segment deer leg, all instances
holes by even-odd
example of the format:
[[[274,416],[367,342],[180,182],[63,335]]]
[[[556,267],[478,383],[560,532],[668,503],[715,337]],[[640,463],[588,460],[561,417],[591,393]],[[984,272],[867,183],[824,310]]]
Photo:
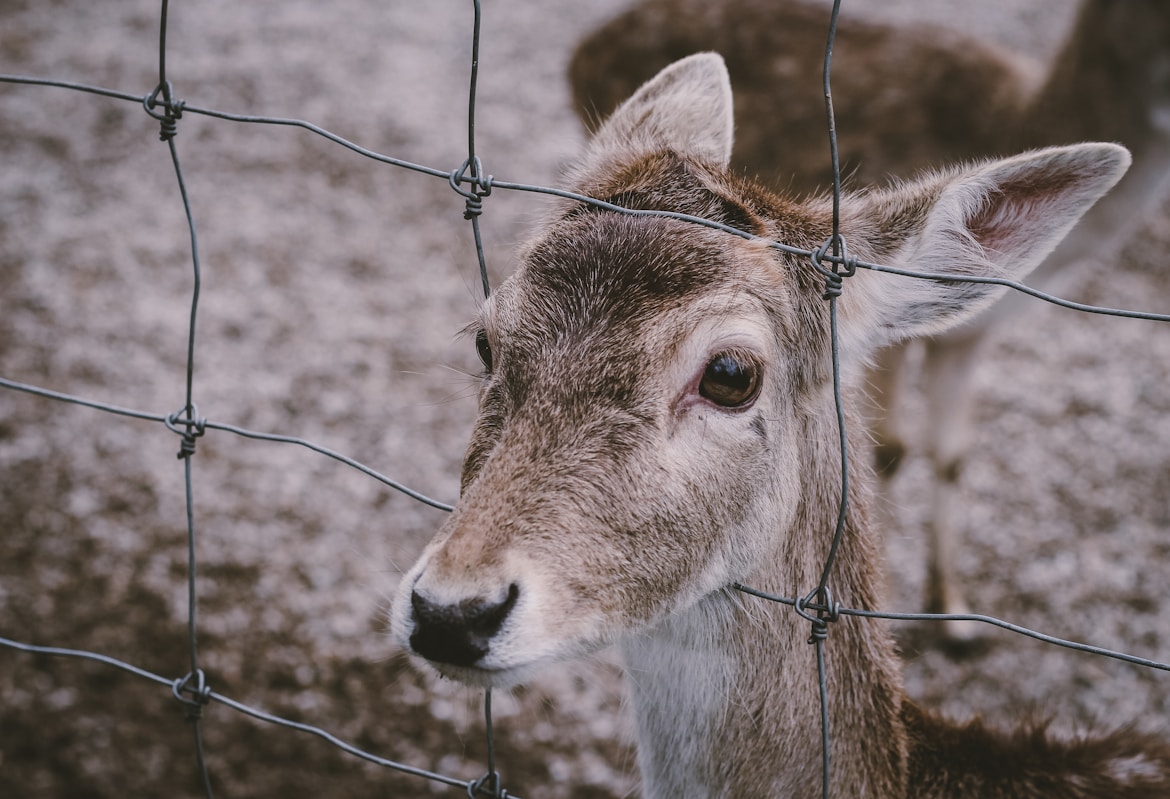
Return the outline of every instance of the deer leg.
[[[923,364],[926,406],[925,446],[933,471],[931,506],[928,524],[928,551],[925,605],[929,613],[970,613],[956,572],[956,559],[963,525],[961,476],[965,458],[971,442],[974,399],[972,388],[972,379],[984,331],[978,327],[969,327],[955,334],[928,340]],[[951,621],[942,625],[946,638],[965,640],[975,637],[976,623]]]
[[[898,471],[907,449],[903,422],[900,415],[904,404],[901,397],[905,384],[905,368],[909,343],[900,343],[884,348],[876,354],[873,367],[869,370],[867,395],[871,405],[867,408],[870,432],[874,443],[874,469],[884,482],[888,482]]]

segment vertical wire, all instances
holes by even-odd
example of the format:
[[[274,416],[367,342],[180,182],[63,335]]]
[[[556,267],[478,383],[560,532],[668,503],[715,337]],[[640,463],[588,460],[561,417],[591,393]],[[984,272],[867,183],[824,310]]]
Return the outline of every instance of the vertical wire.
[[[173,124],[178,112],[166,74],[166,61],[169,0],[161,0],[159,46],[159,85],[165,106],[164,138],[167,143],[177,181],[189,232],[193,266],[193,283],[188,330],[184,413],[186,417],[185,445],[178,456],[184,460],[187,528],[188,580],[188,627],[190,674],[196,681],[196,697],[188,707],[188,719],[192,724],[198,769],[206,797],[213,799],[214,795],[206,760],[200,725],[202,705],[206,698],[204,681],[198,662],[196,573],[197,567],[191,456],[196,412],[193,396],[196,326],[201,280],[201,273],[197,233],[189,198],[174,138]]]
[[[468,156],[472,177],[478,180],[479,174],[475,160],[476,156],[475,147],[475,125],[476,93],[478,76],[481,18],[481,5],[480,0],[473,0],[473,21],[472,58],[470,74],[470,85],[468,107]]]
[[[468,114],[468,166],[472,180],[471,193],[479,199],[481,184],[481,168],[475,146],[475,120],[482,12],[480,0],[473,0],[473,20],[472,53],[469,87]],[[492,693],[490,687],[484,692],[484,708],[487,748],[487,777],[495,793],[499,794],[500,784],[495,765],[494,738],[492,718]],[[472,226],[484,295],[485,299],[491,295],[478,213],[470,213],[469,205],[469,216]]]
[[[490,687],[485,690],[484,712],[485,716],[487,751],[487,770],[494,794],[499,795],[501,784],[495,762],[494,737],[492,715],[492,692]]]
[[[494,743],[494,738],[492,730],[492,692],[490,687],[485,690],[485,718],[487,729],[487,754],[488,768],[489,772],[495,772]]]
[[[187,219],[190,235],[194,266],[194,277],[187,348],[188,352],[186,383],[186,398],[185,411],[188,421],[194,421],[195,406],[193,402],[193,378],[196,317],[200,285],[200,275],[196,231],[182,172],[173,138],[168,143]],[[192,491],[190,469],[190,458],[187,459],[188,526],[190,542],[189,553],[189,634],[191,649],[191,668],[193,673],[197,668],[195,619],[196,615],[194,533],[194,520],[192,502]]]
[[[197,624],[197,593],[196,589],[197,563],[195,544],[196,537],[191,456],[194,452],[185,450],[184,461],[187,516],[188,564],[188,631],[191,675],[200,675],[198,659]],[[186,383],[186,402],[185,411],[188,423],[195,423],[196,410],[193,401],[193,375],[196,319],[200,285],[200,272],[196,231],[183,177],[173,138],[169,145],[186,214],[190,233],[194,267],[194,275],[188,341],[188,357]],[[214,797],[205,760],[199,717],[190,715],[193,726],[198,766],[208,799]],[[193,435],[189,426],[187,436]]]
[[[848,507],[848,493],[849,476],[845,418],[841,388],[837,305],[837,292],[827,292],[830,306],[830,325],[834,395],[840,440],[841,472],[841,492],[837,523],[829,554],[824,565],[816,593],[824,600],[824,594],[843,533]],[[830,83],[831,62],[841,0],[835,0],[826,44],[823,74],[823,82],[833,176],[833,213],[830,243],[834,259],[833,268],[834,273],[844,254],[843,239],[840,233],[840,201],[842,192],[837,137]],[[836,274],[836,284],[840,285],[840,274]]]
[[[472,180],[471,192],[479,197],[482,177],[480,164],[475,151],[475,117],[479,60],[481,21],[481,0],[473,0],[474,17],[473,26],[472,56],[468,110],[468,165]],[[478,213],[468,215],[472,225],[483,292],[485,299],[490,295],[490,287],[481,232],[479,224]]]
[[[818,676],[818,682],[821,701],[820,705],[821,713],[822,737],[822,799],[830,799],[830,787],[831,759],[829,733],[830,724],[827,697],[827,682],[824,643],[823,639],[815,640],[815,646]]]
[[[164,91],[164,99],[169,110],[171,103],[171,93],[166,81],[166,39],[168,27],[168,0],[162,0],[160,15],[159,48],[158,62],[159,66],[159,79],[158,84]]]
[[[830,576],[842,539],[848,511],[849,479],[848,451],[844,405],[841,387],[837,296],[829,297],[831,348],[835,410],[839,434],[841,471],[840,475],[841,489],[836,525],[829,552],[826,558],[815,594],[822,605],[829,605],[827,590]]]
[[[842,0],[834,0],[825,50],[823,69],[823,85],[833,181],[832,204],[832,229],[830,244],[834,258],[832,271],[835,275],[825,294],[829,302],[833,389],[840,444],[841,490],[837,521],[829,553],[826,558],[816,592],[817,600],[826,609],[818,614],[820,630],[814,629],[817,665],[822,734],[822,798],[829,799],[831,782],[831,735],[824,646],[825,618],[836,618],[827,586],[842,538],[848,509],[849,481],[848,450],[841,384],[837,303],[842,279],[838,268],[845,252],[840,230],[841,181],[839,155],[831,87],[831,65],[833,48]]]
[[[833,183],[833,218],[832,225],[834,255],[839,256],[838,245],[840,214],[841,181],[838,148],[836,133],[835,116],[832,103],[830,73],[833,48],[840,10],[841,0],[834,0],[824,58],[822,81],[827,116]]]

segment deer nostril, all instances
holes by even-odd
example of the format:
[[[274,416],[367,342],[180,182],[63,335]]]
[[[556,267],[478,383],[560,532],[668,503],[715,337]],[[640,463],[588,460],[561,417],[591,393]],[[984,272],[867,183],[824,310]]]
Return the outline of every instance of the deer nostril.
[[[412,615],[415,627],[410,637],[410,644],[416,653],[434,662],[470,667],[486,655],[490,649],[491,639],[497,634],[519,597],[519,586],[513,582],[503,600],[496,601],[476,598],[453,604],[436,603],[414,590],[411,595]]]

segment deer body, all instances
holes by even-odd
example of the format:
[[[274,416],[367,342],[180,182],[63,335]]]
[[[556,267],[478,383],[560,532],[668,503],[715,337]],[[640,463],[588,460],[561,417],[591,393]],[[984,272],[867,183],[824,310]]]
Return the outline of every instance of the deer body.
[[[1118,187],[1096,205],[1028,279],[1031,286],[1063,294],[1082,266],[1112,255],[1135,233],[1149,208],[1164,194],[1170,167],[1170,4],[1158,0],[1085,0],[1068,39],[1049,67],[958,33],[926,26],[895,27],[856,19],[843,20],[835,37],[833,91],[842,169],[851,185],[867,185],[942,163],[1009,154],[1029,148],[1093,140],[1122,142],[1134,155],[1134,166]],[[784,190],[811,193],[831,185],[820,74],[828,16],[824,6],[793,0],[643,0],[585,39],[574,54],[568,71],[578,111],[589,126],[665,65],[690,53],[711,50],[725,54],[736,89],[734,167]],[[1016,294],[961,325],[927,339],[923,363],[927,413],[920,426],[923,446],[936,475],[931,503],[926,605],[933,612],[960,613],[968,611],[953,570],[957,544],[959,480],[971,435],[973,365],[997,325],[1024,312],[1028,299]],[[892,476],[908,445],[901,413],[906,357],[905,345],[897,344],[881,352],[868,382],[878,414],[873,421],[875,460],[884,476]],[[946,628],[961,635],[970,630],[960,624]]]
[[[767,245],[677,219],[627,215],[566,201],[487,302],[474,329],[485,368],[478,417],[463,464],[461,500],[397,590],[390,618],[397,642],[449,677],[478,686],[509,686],[549,664],[618,643],[630,682],[645,796],[773,797],[814,795],[821,786],[818,694],[807,623],[784,607],[741,595],[735,582],[793,597],[815,586],[834,532],[840,492],[839,434],[833,399],[828,310],[823,277],[806,262]],[[1085,794],[1067,760],[1074,748],[1037,733],[1024,768],[996,770],[1018,739],[942,724],[905,698],[893,641],[883,625],[846,617],[833,625],[828,642],[834,797],[1153,796],[1170,789],[1170,753],[1139,737],[1112,740],[1094,769],[1104,792]],[[1036,264],[1089,206],[1115,183],[1130,162],[1125,149],[1086,143],[925,176],[915,183],[845,198],[840,223],[855,256],[910,267],[924,261],[957,274],[1019,273]],[[722,59],[702,53],[668,67],[619,108],[599,131],[572,177],[577,192],[632,208],[686,213],[811,250],[832,234],[829,201],[795,202],[729,175],[732,95]],[[839,302],[841,347],[850,372],[880,343],[953,325],[995,297],[986,285],[900,281],[861,271],[847,280]],[[877,608],[881,592],[878,546],[868,518],[868,482],[863,468],[856,476],[830,588],[845,607]],[[963,754],[970,743],[987,752],[990,768]]]

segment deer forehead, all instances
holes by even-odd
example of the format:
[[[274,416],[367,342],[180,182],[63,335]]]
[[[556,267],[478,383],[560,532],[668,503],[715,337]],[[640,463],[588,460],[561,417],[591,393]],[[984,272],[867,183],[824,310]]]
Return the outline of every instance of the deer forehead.
[[[681,221],[651,217],[632,217],[611,213],[592,213],[559,224],[529,252],[520,267],[484,307],[483,323],[505,369],[517,361],[551,363],[608,375],[611,371],[640,372],[682,361],[687,363],[710,356],[721,347],[772,349],[792,294],[785,278],[785,265],[759,244]]]

